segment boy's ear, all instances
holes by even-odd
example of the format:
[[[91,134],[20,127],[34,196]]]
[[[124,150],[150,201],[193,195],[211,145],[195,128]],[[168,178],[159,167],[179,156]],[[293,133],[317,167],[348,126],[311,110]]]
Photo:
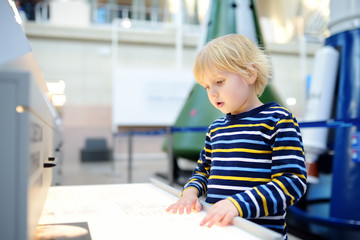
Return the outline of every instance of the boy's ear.
[[[247,70],[248,72],[248,77],[247,79],[249,85],[254,84],[257,78],[257,72],[255,66],[251,66],[253,67]]]

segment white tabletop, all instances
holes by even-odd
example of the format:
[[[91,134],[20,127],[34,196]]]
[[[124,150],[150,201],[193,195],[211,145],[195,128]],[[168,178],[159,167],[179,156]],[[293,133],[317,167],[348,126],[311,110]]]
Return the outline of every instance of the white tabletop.
[[[165,188],[153,183],[75,186],[59,186],[50,188],[39,224],[58,224],[78,222],[85,222],[89,225],[91,240],[116,239],[140,239],[153,240],[170,239],[174,240],[179,239],[221,239],[232,238],[254,240],[263,238],[262,235],[268,239],[276,239],[279,235],[274,235],[266,229],[259,226],[249,225],[257,228],[256,232],[265,231],[260,235],[237,226],[230,226],[224,227],[214,226],[210,228],[199,226],[200,222],[205,215],[204,211],[198,213],[194,212],[190,214],[172,214],[165,211],[168,206],[177,200],[179,191],[165,185]],[[244,228],[248,228],[247,224],[252,223],[244,219]]]

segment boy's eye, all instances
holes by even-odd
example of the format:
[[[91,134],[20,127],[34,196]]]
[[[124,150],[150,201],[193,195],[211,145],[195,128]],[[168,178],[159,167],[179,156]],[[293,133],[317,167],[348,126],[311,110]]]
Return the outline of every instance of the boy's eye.
[[[221,85],[224,81],[225,80],[217,80],[216,83],[217,85]]]

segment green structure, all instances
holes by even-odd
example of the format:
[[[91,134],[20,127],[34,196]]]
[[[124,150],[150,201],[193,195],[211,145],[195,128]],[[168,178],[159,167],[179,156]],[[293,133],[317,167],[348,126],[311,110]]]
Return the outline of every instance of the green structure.
[[[257,42],[260,47],[264,47],[261,32],[258,23],[254,4],[252,0],[246,1],[224,0],[212,0],[210,8],[208,26],[206,37],[206,43],[217,37],[233,33],[243,33],[238,31],[237,24],[242,24],[237,21],[237,2],[247,3],[246,10],[251,18],[246,22],[243,23],[245,28],[251,27],[255,29],[256,36],[252,36]],[[206,91],[203,87],[195,83],[173,127],[208,127],[215,119],[223,117],[225,115],[212,106],[208,99]],[[176,180],[180,173],[177,163],[177,159],[181,157],[190,160],[197,161],[200,153],[204,146],[205,136],[205,132],[186,131],[184,132],[175,132],[173,135],[173,146],[174,165],[173,173]],[[279,98],[269,84],[260,99],[264,103],[275,101],[279,102]],[[163,146],[163,150],[168,151],[168,142],[166,141]]]

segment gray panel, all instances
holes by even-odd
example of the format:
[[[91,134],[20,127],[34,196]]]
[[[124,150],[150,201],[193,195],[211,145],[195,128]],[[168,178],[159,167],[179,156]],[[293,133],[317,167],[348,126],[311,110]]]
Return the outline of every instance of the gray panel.
[[[15,200],[17,188],[16,183],[16,163],[17,159],[15,158],[16,154],[16,113],[15,109],[16,105],[16,82],[5,81],[0,77],[0,108],[1,112],[0,123],[0,133],[2,137],[0,139],[0,151],[1,155],[0,166],[0,197],[1,195],[0,214],[7,217],[0,217],[0,231],[2,239],[15,239],[16,227],[16,218],[13,210],[16,209],[16,202]]]

